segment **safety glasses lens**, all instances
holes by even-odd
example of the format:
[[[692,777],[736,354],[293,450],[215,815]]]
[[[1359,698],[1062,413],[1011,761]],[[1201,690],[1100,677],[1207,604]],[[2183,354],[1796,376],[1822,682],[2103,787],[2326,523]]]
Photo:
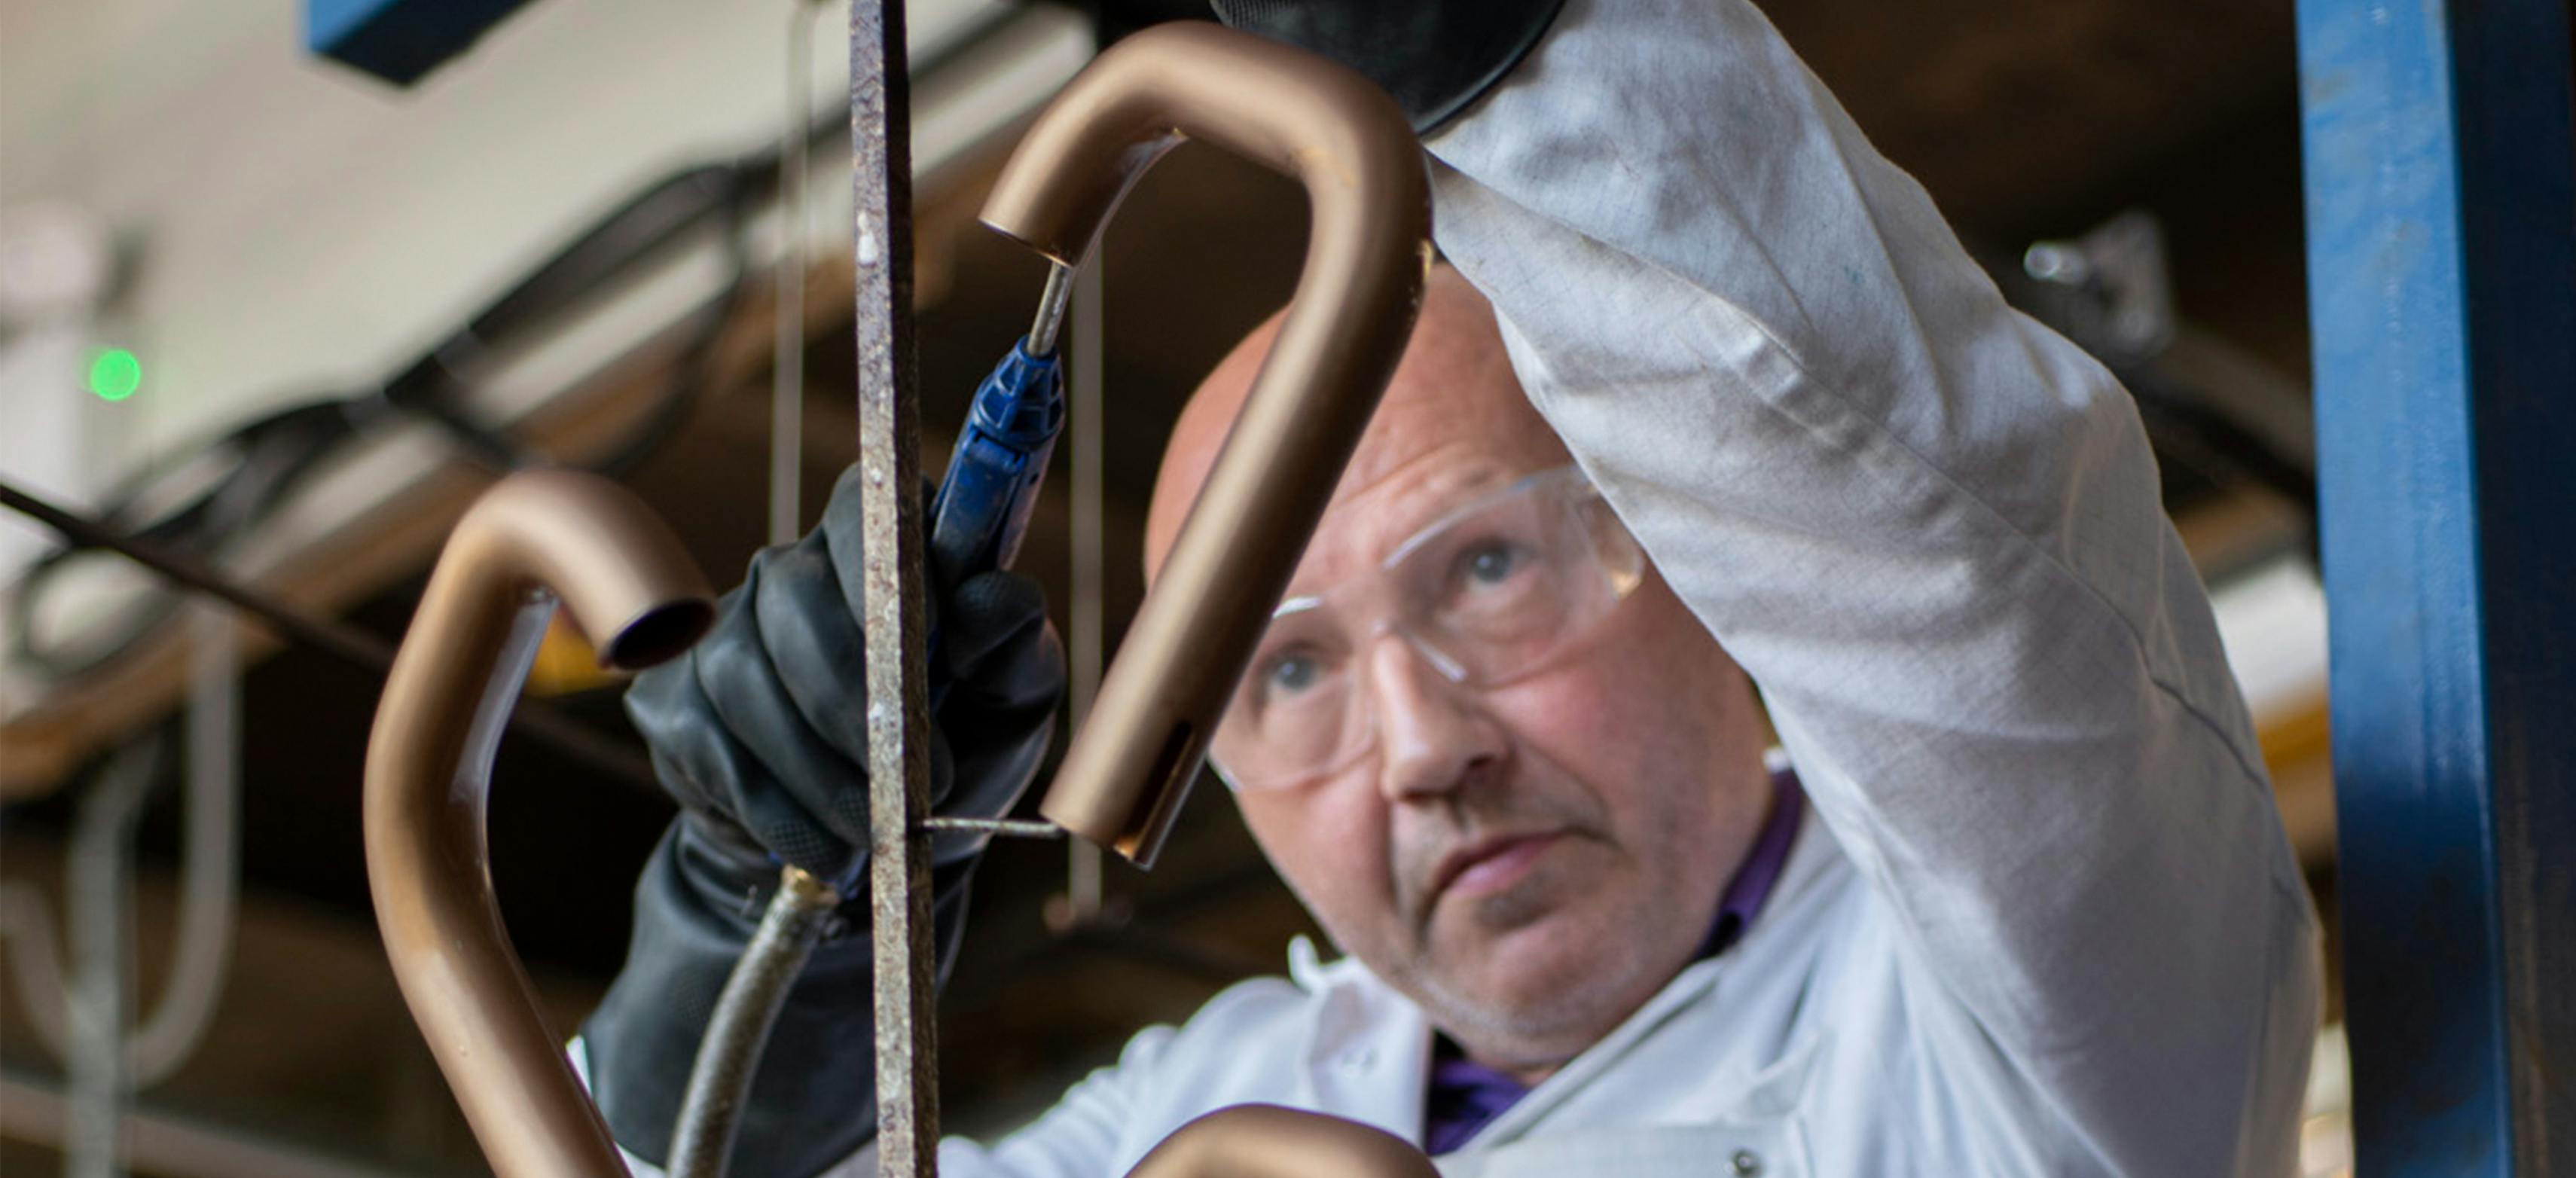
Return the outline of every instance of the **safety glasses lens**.
[[[1444,678],[1466,687],[1496,687],[1542,668],[1607,617],[1642,577],[1643,557],[1607,507],[1577,472],[1568,468],[1532,478],[1456,513],[1404,543],[1377,573],[1283,606],[1264,635],[1213,741],[1212,752],[1237,789],[1294,784],[1339,770],[1368,748],[1375,734],[1367,661],[1382,641],[1400,639]]]

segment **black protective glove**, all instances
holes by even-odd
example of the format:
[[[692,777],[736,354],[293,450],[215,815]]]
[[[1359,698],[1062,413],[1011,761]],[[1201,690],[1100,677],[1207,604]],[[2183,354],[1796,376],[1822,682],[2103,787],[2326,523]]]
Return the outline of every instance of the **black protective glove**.
[[[1405,112],[1418,134],[1428,135],[1466,110],[1520,63],[1547,33],[1564,0],[1313,0],[1211,0],[1215,13],[1223,23],[1307,50],[1354,69],[1387,90]]]
[[[863,877],[868,837],[860,486],[854,469],[842,477],[820,527],[797,544],[760,553],[741,586],[723,600],[714,630],[682,658],[639,676],[625,701],[663,783],[683,808],[639,880],[629,958],[600,1007],[584,1025],[593,1092],[618,1142],[641,1158],[663,1163],[687,1077],[717,996],[752,934],[785,860],[831,882]],[[1035,582],[1006,573],[987,573],[934,592],[939,661],[953,678],[931,733],[933,808],[942,815],[1000,817],[1022,794],[1042,761],[1065,680],[1063,657]],[[849,1155],[873,1135],[873,1040],[866,896],[844,903],[838,926],[818,945],[780,1014],[756,1077],[730,1162],[735,1178],[806,1178]],[[967,889],[984,837],[944,832],[933,842],[934,912],[943,976],[961,934]]]

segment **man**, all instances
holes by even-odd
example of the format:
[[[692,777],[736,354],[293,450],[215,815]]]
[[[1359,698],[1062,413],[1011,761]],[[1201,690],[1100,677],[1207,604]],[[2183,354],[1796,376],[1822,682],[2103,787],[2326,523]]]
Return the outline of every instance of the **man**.
[[[1215,757],[1262,848],[1348,956],[1228,990],[1181,1028],[1152,1030],[1030,1128],[987,1149],[953,1142],[942,1161],[952,1174],[1115,1175],[1197,1113],[1256,1100],[1342,1114],[1425,1144],[1452,1174],[2281,1174],[2293,1168],[2297,1110],[2317,1008],[2317,931],[2198,581],[2158,505],[2152,461],[2125,393],[2078,350],[2005,307],[1910,181],[1881,159],[1743,0],[1573,0],[1502,80],[1428,137],[1445,253],[1413,344],[1214,740]],[[846,865],[860,836],[854,611],[855,513],[838,504],[814,539],[763,558],[717,635],[680,669],[638,686],[633,709],[690,813],[646,877],[631,964],[587,1034],[595,1086],[622,1141],[655,1154],[709,988],[745,936],[763,849],[823,871]],[[995,575],[960,586],[947,607],[959,688],[942,720],[944,811],[992,813],[1027,783],[1061,673],[1026,583]],[[863,1144],[867,1059],[863,938],[824,947],[765,1067],[738,1173],[812,1174]],[[1149,560],[1166,550],[1266,342],[1258,332],[1208,379],[1173,438],[1149,522]],[[953,936],[972,846],[942,848],[943,933]],[[1795,768],[1766,769],[1750,680]]]

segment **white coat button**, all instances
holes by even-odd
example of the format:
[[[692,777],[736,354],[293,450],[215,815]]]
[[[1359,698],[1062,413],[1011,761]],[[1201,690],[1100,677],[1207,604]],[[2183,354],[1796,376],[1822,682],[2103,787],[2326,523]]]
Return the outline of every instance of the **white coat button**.
[[[1376,1062],[1376,1052],[1371,1048],[1356,1048],[1345,1052],[1341,1061],[1345,1068],[1354,1071],[1365,1071],[1371,1069]]]
[[[1741,1178],[1750,1178],[1761,1173],[1762,1167],[1760,1158],[1750,1150],[1739,1149],[1732,1154],[1731,1163],[1733,1173]]]

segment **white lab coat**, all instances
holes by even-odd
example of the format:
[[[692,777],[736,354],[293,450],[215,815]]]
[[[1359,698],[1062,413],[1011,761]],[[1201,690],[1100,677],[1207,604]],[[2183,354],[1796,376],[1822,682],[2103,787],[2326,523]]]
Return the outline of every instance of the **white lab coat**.
[[[1571,0],[1539,49],[1469,115],[1431,138],[1439,245],[1496,307],[1514,366],[1532,398],[1686,602],[1758,682],[1814,807],[1780,883],[1740,944],[1685,971],[1622,1028],[1534,1090],[1442,1167],[1481,1175],[2288,1174],[2319,999],[2319,932],[2196,573],[2161,510],[2152,459],[2129,396],[2087,355],[2005,305],[1912,180],[1883,160],[1747,0]],[[1325,1110],[1420,1141],[1430,1031],[1421,1012],[1355,963],[1298,961],[1289,978],[1235,986],[1178,1029],[1151,1029],[1032,1126],[989,1147],[953,1141],[941,1153],[947,1175],[1112,1178],[1196,1114],[1250,1100]]]

